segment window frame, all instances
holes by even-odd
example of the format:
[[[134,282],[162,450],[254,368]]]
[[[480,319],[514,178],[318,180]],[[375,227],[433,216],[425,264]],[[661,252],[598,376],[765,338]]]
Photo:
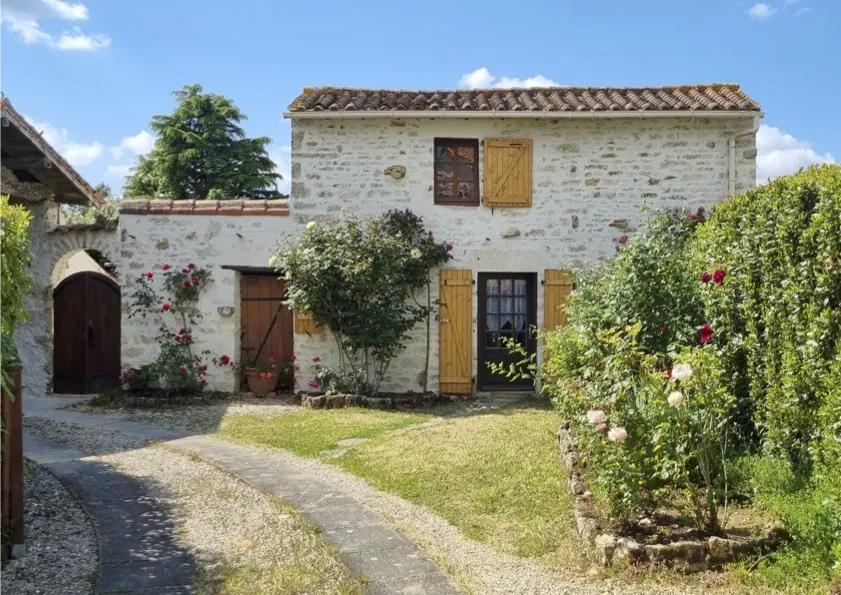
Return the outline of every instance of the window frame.
[[[463,138],[433,138],[433,188],[434,204],[439,205],[476,207],[481,205],[479,181],[480,158],[479,147],[479,139]],[[437,170],[440,163],[437,158],[439,147],[469,146],[475,150],[476,159],[473,164],[474,174],[472,181],[474,198],[468,200],[441,196],[437,194],[438,185]],[[456,186],[459,182],[458,173],[458,152],[454,150],[453,169],[454,196],[458,194]]]

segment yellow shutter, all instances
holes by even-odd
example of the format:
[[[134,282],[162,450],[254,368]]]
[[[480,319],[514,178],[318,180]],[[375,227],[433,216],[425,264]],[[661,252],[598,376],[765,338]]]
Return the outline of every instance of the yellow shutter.
[[[440,279],[439,312],[439,392],[449,394],[472,394],[473,389],[472,368],[473,361],[472,302],[473,287],[471,270],[441,269],[439,275]]]
[[[529,207],[532,203],[532,139],[484,139],[484,204],[488,207]]]
[[[566,271],[546,269],[544,272],[544,326],[545,330],[551,330],[566,324],[567,320],[565,309],[566,301],[572,290],[572,282],[570,274]]]
[[[317,334],[322,332],[322,327],[315,325],[311,313],[307,312],[299,312],[295,311],[295,333],[300,333]]]

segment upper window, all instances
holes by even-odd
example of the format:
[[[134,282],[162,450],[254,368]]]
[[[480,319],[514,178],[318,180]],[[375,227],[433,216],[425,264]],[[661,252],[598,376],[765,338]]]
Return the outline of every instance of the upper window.
[[[434,139],[434,202],[438,204],[479,206],[478,140],[464,139]]]

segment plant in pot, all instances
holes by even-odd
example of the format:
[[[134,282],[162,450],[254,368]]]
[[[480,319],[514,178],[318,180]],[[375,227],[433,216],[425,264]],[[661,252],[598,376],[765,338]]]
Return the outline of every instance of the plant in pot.
[[[218,365],[229,366],[245,374],[249,389],[257,397],[265,397],[276,389],[279,379],[290,377],[297,367],[294,363],[295,355],[287,355],[281,350],[278,357],[270,355],[264,359],[250,360],[244,364],[234,363],[226,354],[214,360]]]

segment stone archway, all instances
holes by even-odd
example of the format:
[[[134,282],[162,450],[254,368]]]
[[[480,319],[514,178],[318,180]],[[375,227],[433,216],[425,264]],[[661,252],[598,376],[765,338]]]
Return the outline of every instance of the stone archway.
[[[26,304],[30,319],[16,330],[15,339],[23,366],[24,396],[42,396],[52,392],[53,363],[53,301],[54,279],[58,270],[77,254],[84,251],[96,251],[106,255],[119,271],[121,235],[120,230],[107,230],[100,226],[87,224],[50,226],[48,220],[33,217],[33,224],[30,230],[30,244],[33,255],[31,270],[33,281],[33,290]]]

